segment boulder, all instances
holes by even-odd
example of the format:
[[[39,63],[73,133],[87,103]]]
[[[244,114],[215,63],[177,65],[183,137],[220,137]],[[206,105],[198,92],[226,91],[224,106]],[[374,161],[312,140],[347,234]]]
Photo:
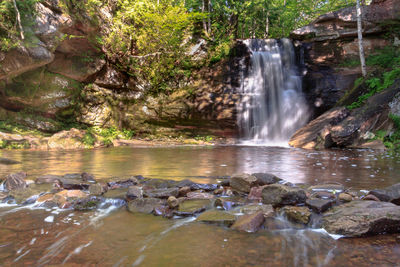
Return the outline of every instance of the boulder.
[[[281,209],[289,220],[296,223],[300,223],[305,225],[309,223],[311,217],[311,213],[309,209],[306,207],[290,206],[286,206]]]
[[[265,186],[258,186],[256,187],[252,187],[247,197],[250,200],[258,201],[261,202],[262,200],[262,191]]]
[[[378,198],[374,195],[369,194],[367,195],[361,199],[363,200],[367,200],[376,201],[380,201],[379,198]]]
[[[397,205],[400,205],[400,183],[396,184],[385,188],[383,189],[376,189],[369,192],[369,195],[372,195],[377,197],[380,201],[391,202]]]
[[[286,186],[281,184],[271,184],[273,185],[268,185],[263,188],[262,193],[262,202],[265,204],[271,204],[275,206],[282,205],[293,205],[306,202],[306,194],[304,190],[299,188]]]
[[[118,188],[114,189],[111,189],[109,190],[105,193],[103,195],[104,198],[121,199],[125,199],[128,191],[128,188]]]
[[[79,199],[75,201],[73,205],[75,210],[80,211],[89,211],[97,209],[98,205],[101,203],[101,199],[97,197],[93,196],[82,199]]]
[[[160,207],[165,206],[165,201],[157,198],[138,198],[128,202],[127,208],[129,212],[136,213],[146,213],[150,214],[150,213],[154,212],[155,209]]]
[[[58,175],[44,175],[36,178],[35,183],[37,184],[54,183],[59,183],[60,179],[64,178],[63,177]]]
[[[196,214],[204,211],[210,207],[211,205],[211,201],[206,199],[191,199],[187,200],[184,200],[181,204],[180,202],[179,207],[177,211],[174,211],[174,214],[180,216],[192,216]]]
[[[272,205],[258,204],[247,204],[249,205],[240,206],[234,209],[234,211],[237,211],[241,213],[248,214],[252,214],[256,213],[261,212],[265,218],[272,217],[276,214]]]
[[[231,177],[230,182],[230,186],[231,186],[233,190],[244,193],[249,193],[251,188],[257,184],[258,180],[256,177],[249,174],[239,174]]]
[[[307,199],[306,201],[306,205],[311,208],[314,212],[319,213],[325,212],[327,210],[332,207],[333,203],[333,201],[328,199],[323,199],[316,198],[312,199]]]
[[[209,210],[199,215],[199,216],[196,220],[198,221],[215,224],[221,225],[230,226],[236,221],[236,216],[226,212],[217,210]]]
[[[51,136],[49,140],[48,141],[48,145],[49,149],[64,149],[62,150],[71,149],[81,149],[85,148],[85,144],[83,142],[84,137],[86,133],[86,131],[73,128],[67,131],[62,131]]]
[[[5,177],[4,186],[6,190],[10,191],[18,189],[26,188],[27,186],[25,179],[27,176],[28,175],[24,172],[17,172],[19,173],[14,173],[10,174]]]
[[[186,186],[179,188],[179,194],[177,194],[181,197],[185,197],[190,191],[191,193],[191,190],[189,186]]]
[[[238,220],[230,227],[233,229],[241,231],[253,233],[258,231],[263,224],[265,219],[262,212],[261,211],[251,214],[247,214],[239,217]]]
[[[179,193],[179,189],[176,187],[174,188],[168,188],[150,189],[145,189],[143,195],[150,198],[167,198],[171,196],[177,197]]]
[[[188,194],[186,195],[188,199],[213,199],[214,197],[214,195],[208,193],[196,192],[188,192],[190,193],[186,193]]]
[[[111,178],[114,180],[112,181],[107,182],[107,186],[114,189],[117,188],[127,188],[134,185],[138,184],[138,180],[134,177],[128,178],[130,179],[122,180],[118,180],[121,178],[117,178]]]
[[[353,198],[350,194],[345,193],[341,193],[338,195],[338,199],[343,202],[350,202],[354,199]]]
[[[130,186],[126,194],[126,198],[129,200],[135,199],[138,198],[143,198],[143,191],[141,187],[135,186]]]
[[[351,202],[338,206],[323,215],[322,222],[323,228],[329,232],[329,233],[343,235],[349,237],[387,233],[396,233],[400,232],[400,208],[394,204],[386,202],[362,201],[355,200]]]
[[[103,194],[105,190],[104,191],[104,187],[100,184],[96,183],[98,184],[93,184],[89,185],[88,189],[90,194],[95,196],[99,196]]]
[[[277,183],[283,180],[273,174],[269,173],[253,173],[251,175],[257,178],[257,184],[261,186],[266,185]]]
[[[169,198],[168,196],[167,203],[169,207],[169,208],[174,209],[178,207],[179,207],[179,200],[175,197],[174,196],[170,196]]]

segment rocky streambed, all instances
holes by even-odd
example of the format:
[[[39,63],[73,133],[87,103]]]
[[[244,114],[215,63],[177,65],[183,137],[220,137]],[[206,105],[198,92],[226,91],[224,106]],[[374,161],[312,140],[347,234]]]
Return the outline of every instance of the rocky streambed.
[[[290,183],[270,173],[241,174],[223,177],[215,177],[216,183],[210,184],[196,183],[188,179],[179,181],[162,179],[150,179],[139,175],[126,178],[114,178],[98,180],[90,173],[82,173],[59,175],[46,175],[31,177],[23,172],[9,174],[3,178],[0,194],[0,203],[35,207],[68,209],[83,212],[100,209],[118,203],[118,207],[126,207],[128,212],[151,214],[172,219],[190,217],[197,221],[229,228],[240,231],[253,233],[262,230],[324,228],[329,234],[351,237],[400,232],[400,190],[400,183],[386,188],[367,191],[363,190],[355,191],[338,183],[311,185]],[[45,219],[52,220],[51,215]]]

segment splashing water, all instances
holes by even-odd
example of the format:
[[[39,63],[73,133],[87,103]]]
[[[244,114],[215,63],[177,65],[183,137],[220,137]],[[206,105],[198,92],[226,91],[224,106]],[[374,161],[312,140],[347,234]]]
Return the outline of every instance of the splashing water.
[[[302,93],[302,82],[295,64],[295,55],[293,45],[289,39],[273,40],[250,39],[244,41],[251,52],[251,65],[247,76],[243,81],[242,85],[241,100],[238,107],[238,124],[240,128],[242,144],[270,145],[279,146],[286,146],[290,137],[295,131],[306,123],[309,117],[308,110],[305,100]]]

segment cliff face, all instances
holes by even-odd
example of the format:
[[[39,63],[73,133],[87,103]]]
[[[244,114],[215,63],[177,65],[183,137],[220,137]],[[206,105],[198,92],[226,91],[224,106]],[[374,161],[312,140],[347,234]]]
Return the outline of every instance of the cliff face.
[[[310,104],[314,107],[316,117],[334,106],[348,90],[352,89],[355,80],[361,76],[361,70],[359,66],[352,66],[351,62],[357,62],[359,58],[357,32],[356,10],[354,6],[337,11],[322,15],[310,24],[292,32],[291,37],[295,40],[301,41],[304,51],[304,60],[306,67],[306,73],[304,77],[304,89]],[[393,45],[397,39],[392,36],[400,24],[400,0],[376,0],[369,5],[363,7],[363,34],[366,57],[377,49]]]
[[[61,8],[58,0],[47,0],[36,3],[36,16],[33,24],[25,27],[25,31],[34,33],[25,44],[6,52],[0,52],[0,120],[10,119],[24,125],[47,132],[58,132],[64,122],[79,122],[90,126],[134,128],[145,132],[152,128],[161,126],[169,128],[180,127],[197,127],[209,129],[217,134],[233,135],[236,128],[235,106],[238,98],[235,88],[239,86],[240,61],[246,53],[245,48],[239,44],[235,47],[236,54],[229,59],[193,73],[192,77],[188,80],[176,85],[176,91],[171,95],[149,96],[146,91],[146,83],[135,80],[126,72],[113,64],[102,51],[101,45],[96,42],[96,36],[100,31],[107,32],[107,20],[113,11],[105,6],[98,12],[100,23],[95,24],[84,14],[76,15]],[[42,121],[47,121],[44,127]]]

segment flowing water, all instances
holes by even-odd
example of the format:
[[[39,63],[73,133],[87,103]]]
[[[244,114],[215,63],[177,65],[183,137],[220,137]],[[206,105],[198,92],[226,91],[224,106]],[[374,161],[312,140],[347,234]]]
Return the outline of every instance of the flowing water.
[[[121,202],[109,201],[93,212],[41,208],[34,205],[22,206],[0,205],[0,266],[189,266],[400,266],[400,235],[385,235],[366,238],[341,239],[336,240],[321,229],[296,229],[292,227],[273,230],[262,230],[255,234],[242,233],[218,226],[200,223],[191,218],[171,220],[144,214],[133,214],[126,211]],[[224,147],[119,148],[65,152],[47,151],[0,151],[0,156],[23,162],[17,165],[0,165],[0,177],[11,172],[25,170],[32,179],[41,174],[61,174],[86,171],[92,173],[99,179],[116,176],[142,175],[152,177],[181,180],[187,178],[200,182],[215,182],[215,176],[231,175],[236,172],[272,172],[289,181],[313,184],[334,181],[356,189],[368,189],[386,186],[400,182],[400,156],[366,150],[345,150],[311,151],[270,147],[228,146]]]
[[[258,39],[251,39],[243,41],[251,52],[251,62],[249,70],[242,84],[241,100],[238,107],[238,125],[240,126],[243,144],[253,144],[282,145],[287,146],[287,142],[292,134],[298,129],[306,123],[309,118],[309,111],[302,93],[302,81],[295,63],[295,55],[293,45],[289,39],[283,39],[279,40],[271,39],[266,40]]]

